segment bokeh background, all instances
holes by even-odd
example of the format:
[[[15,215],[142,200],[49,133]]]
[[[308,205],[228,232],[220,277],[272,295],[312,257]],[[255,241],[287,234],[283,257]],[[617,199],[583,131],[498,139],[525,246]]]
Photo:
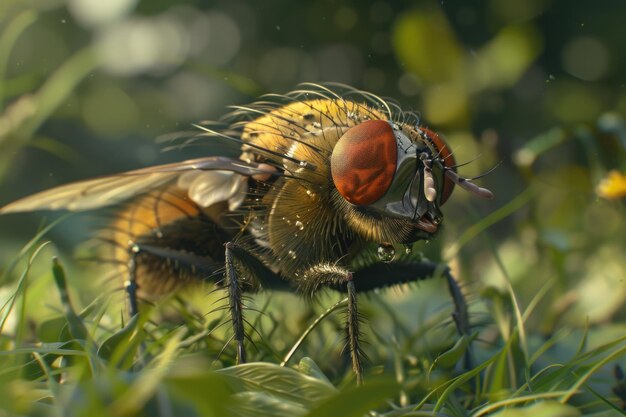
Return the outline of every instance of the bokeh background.
[[[459,162],[471,162],[460,170],[468,178],[497,168],[477,182],[491,189],[497,197],[485,203],[458,189],[445,208],[446,228],[436,241],[416,247],[430,257],[451,263],[471,296],[477,321],[490,322],[483,312],[511,317],[510,283],[533,337],[544,338],[559,330],[591,328],[591,342],[626,333],[624,303],[626,296],[626,231],[619,173],[604,194],[597,187],[610,171],[626,172],[626,24],[626,5],[622,0],[578,1],[563,0],[313,1],[42,0],[3,0],[0,4],[0,204],[69,181],[216,152],[197,147],[162,153],[155,139],[189,128],[193,122],[218,119],[228,112],[227,105],[249,103],[262,93],[285,93],[301,82],[341,82],[397,101],[405,109],[417,112],[424,124],[446,136]],[[51,215],[31,214],[0,217],[0,269],[6,270],[19,251]],[[71,254],[88,233],[89,217],[74,216],[47,234],[61,254]],[[49,315],[51,299],[34,301],[33,315]],[[398,305],[428,303],[396,293]],[[2,286],[8,290],[19,271],[6,274]],[[424,284],[426,293],[440,294],[442,286]],[[49,264],[43,265],[41,275],[49,274]]]

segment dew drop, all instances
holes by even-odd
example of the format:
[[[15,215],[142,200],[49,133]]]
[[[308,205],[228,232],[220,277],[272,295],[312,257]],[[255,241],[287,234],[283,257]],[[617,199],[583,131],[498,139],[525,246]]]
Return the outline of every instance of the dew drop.
[[[298,220],[298,221],[295,222],[295,225],[299,230],[303,230],[304,228],[304,226],[302,222]]]
[[[389,243],[380,243],[378,247],[377,253],[380,260],[381,261],[385,263],[389,263],[393,261],[395,257],[395,249],[393,245]]]
[[[292,259],[296,259],[297,256],[295,251],[291,250],[290,251],[289,249],[288,254]]]
[[[406,244],[405,247],[405,254],[409,255],[412,254],[413,250],[412,244]]]

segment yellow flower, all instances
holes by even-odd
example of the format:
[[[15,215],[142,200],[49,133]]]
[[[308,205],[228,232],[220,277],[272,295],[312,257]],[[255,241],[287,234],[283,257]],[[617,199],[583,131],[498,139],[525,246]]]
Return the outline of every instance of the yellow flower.
[[[616,199],[626,197],[626,175],[621,173],[617,169],[609,172],[605,178],[600,181],[596,188],[596,192],[598,196],[608,199]]]

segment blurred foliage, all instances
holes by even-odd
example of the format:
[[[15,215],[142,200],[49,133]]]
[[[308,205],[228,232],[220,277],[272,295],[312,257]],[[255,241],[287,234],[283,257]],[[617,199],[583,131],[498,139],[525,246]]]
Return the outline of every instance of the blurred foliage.
[[[237,150],[191,147],[161,154],[153,139],[189,128],[192,122],[222,117],[228,105],[247,103],[262,93],[287,91],[303,81],[338,81],[397,100],[403,108],[417,110],[426,124],[445,135],[462,166],[461,173],[469,178],[497,168],[479,181],[496,193],[496,200],[481,203],[458,191],[445,206],[446,228],[433,243],[417,246],[427,257],[447,261],[465,283],[478,336],[473,345],[478,367],[463,373],[453,366],[468,348],[465,340],[456,343],[449,317],[450,305],[442,282],[425,282],[418,287],[363,299],[363,311],[369,319],[365,332],[370,360],[366,386],[354,389],[343,355],[340,313],[330,313],[300,347],[286,368],[277,365],[307,327],[338,299],[333,293],[307,308],[294,296],[265,294],[254,298],[254,305],[265,313],[248,317],[255,325],[253,359],[262,362],[234,368],[231,345],[220,354],[230,335],[217,316],[205,314],[219,295],[182,294],[147,312],[151,321],[123,323],[119,293],[103,295],[98,273],[68,261],[70,288],[66,289],[56,263],[54,280],[48,259],[55,254],[66,259],[74,245],[88,236],[89,217],[73,216],[47,231],[39,214],[0,217],[0,385],[0,410],[23,415],[156,415],[155,409],[170,415],[363,415],[369,409],[372,415],[484,415],[511,406],[500,415],[620,415],[625,403],[623,374],[626,326],[626,249],[624,207],[626,164],[626,50],[626,6],[619,0],[592,2],[557,0],[397,1],[289,1],[55,0],[3,0],[0,4],[0,204],[67,181],[169,161]],[[43,230],[54,243],[40,247],[33,236]],[[51,296],[55,288],[68,290],[72,298]]]

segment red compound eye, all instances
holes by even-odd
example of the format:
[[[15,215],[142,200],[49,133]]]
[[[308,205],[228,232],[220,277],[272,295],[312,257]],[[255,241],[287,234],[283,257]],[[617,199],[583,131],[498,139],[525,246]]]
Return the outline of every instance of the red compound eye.
[[[396,170],[397,158],[397,147],[394,133],[389,123],[381,120],[369,120],[349,129],[338,141],[332,153],[331,160],[331,171],[334,184],[341,195],[349,202],[356,205],[368,205],[380,199],[387,191],[392,182]]]
[[[436,153],[439,158],[443,159],[445,167],[453,167],[456,163],[455,159],[451,152],[449,147],[443,139],[434,132],[421,126],[420,129],[430,140],[436,149]],[[441,192],[441,197],[440,204],[443,204],[450,196],[453,190],[455,184],[448,176],[444,175],[444,183]]]

